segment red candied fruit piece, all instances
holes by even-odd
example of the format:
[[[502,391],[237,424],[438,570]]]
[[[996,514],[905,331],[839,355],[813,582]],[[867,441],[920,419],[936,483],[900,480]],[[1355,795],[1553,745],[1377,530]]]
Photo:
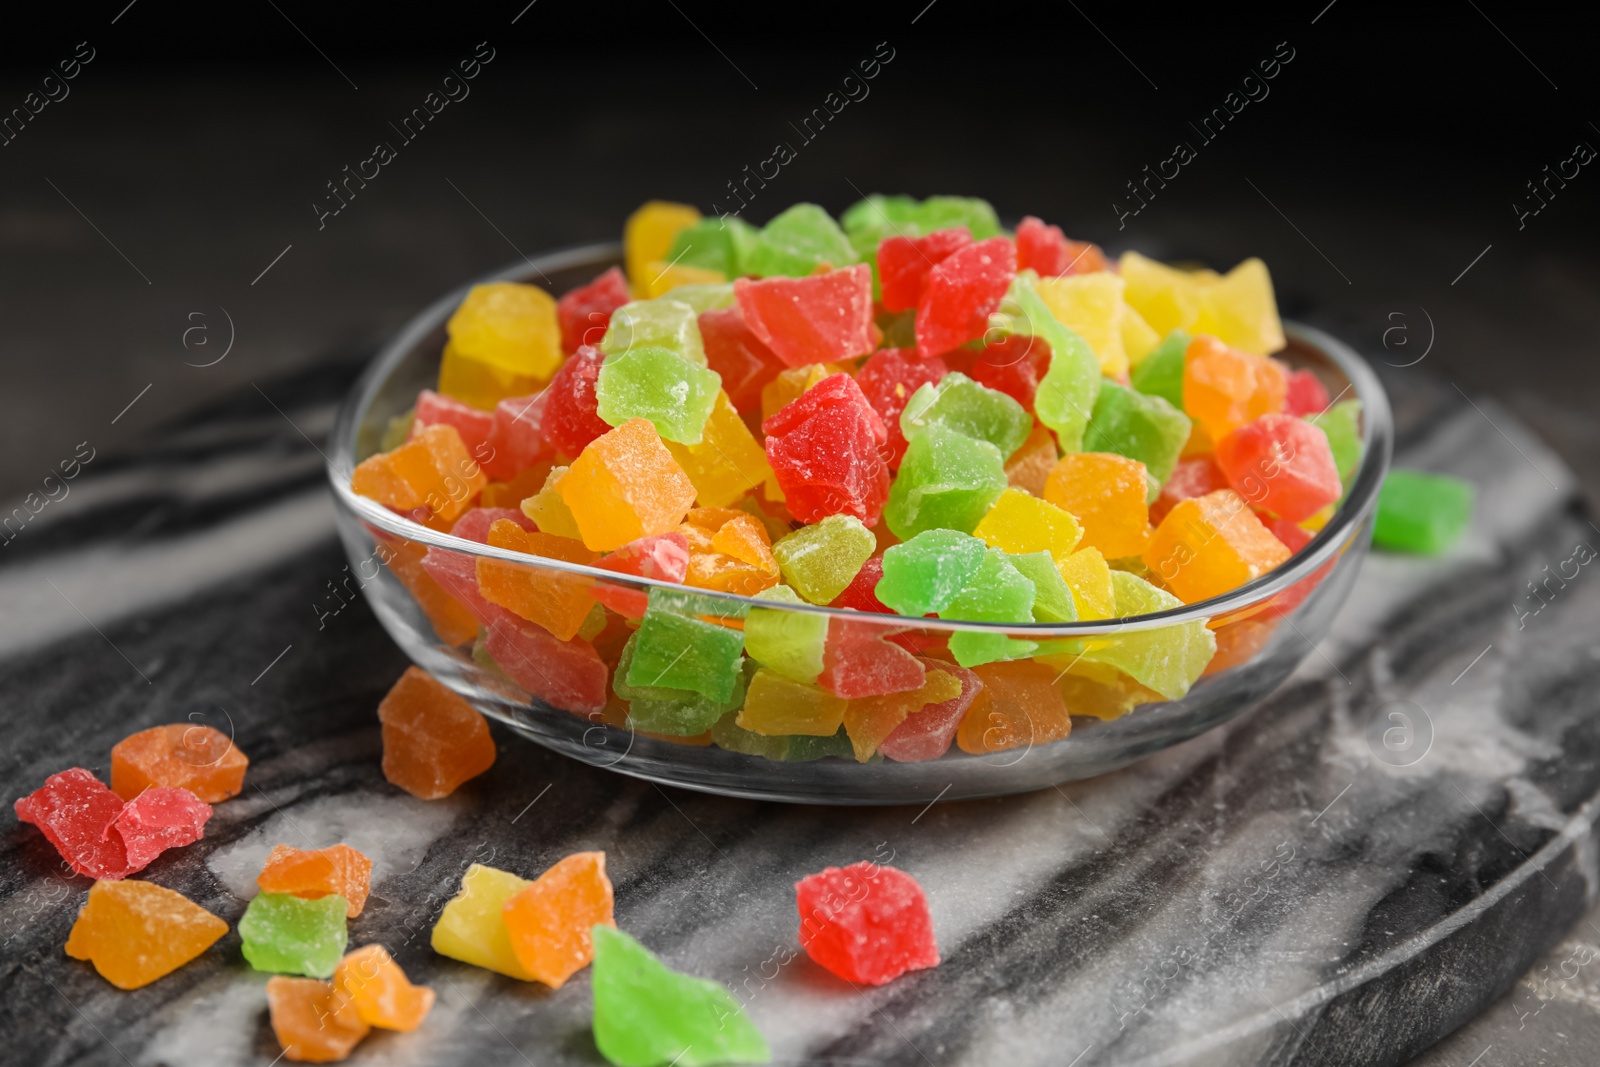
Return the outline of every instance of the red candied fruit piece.
[[[986,345],[972,364],[967,375],[978,383],[1012,397],[1028,411],[1033,412],[1038,384],[1048,371],[1052,355],[1047,343],[1039,337],[1008,335]]]
[[[1269,413],[1231,432],[1216,443],[1215,458],[1233,489],[1252,505],[1294,522],[1302,521],[1341,497],[1343,489],[1326,435],[1315,426],[1296,416]]]
[[[487,440],[489,454],[482,462],[484,472],[491,480],[508,482],[518,473],[554,456],[554,447],[545,434],[545,413],[549,395],[546,390],[535,395],[502,399],[496,404],[493,414],[493,425]]]
[[[872,556],[864,563],[855,577],[829,606],[836,608],[851,608],[859,611],[883,614],[896,614],[893,610],[882,603],[876,596],[875,589],[883,574],[883,562],[881,553]]]
[[[688,540],[685,534],[675,531],[637,539],[608,554],[594,566],[622,574],[682,584],[686,579],[689,560]],[[589,590],[598,602],[630,619],[642,619],[648,605],[648,595],[645,591],[600,582]]]
[[[612,267],[587,284],[568,291],[557,301],[557,313],[561,331],[563,351],[570,355],[585,345],[598,345],[606,332],[612,312],[632,299],[625,276],[619,268]]]
[[[855,699],[910,691],[921,687],[925,680],[925,668],[918,658],[886,637],[891,632],[886,626],[833,616],[829,622],[823,658],[823,669],[817,680],[819,686],[838,696]]]
[[[863,861],[841,869],[830,867],[802,879],[796,886],[800,941],[812,960],[835,975],[855,984],[881,985],[906,972],[935,966],[940,962],[929,909],[922,887],[908,873]]]
[[[803,523],[813,523],[834,514],[852,514],[868,526],[876,525],[889,492],[890,473],[880,451],[887,441],[886,427],[853,378],[843,372],[828,377],[767,419],[762,426],[767,456],[791,515]]]
[[[476,557],[462,552],[447,550],[433,545],[422,558],[422,566],[439,586],[464,605],[481,624],[489,626],[508,614],[504,609],[484,599],[479,591],[476,573]],[[482,544],[488,544],[488,531],[493,522],[499,519],[510,519],[529,532],[537,531],[537,525],[519,510],[498,508],[472,508],[461,516],[450,530],[451,535]]]
[[[862,392],[884,423],[887,433],[886,460],[891,469],[897,469],[908,445],[899,425],[900,415],[913,393],[923,384],[936,384],[949,372],[945,362],[937,356],[924,359],[918,358],[914,349],[884,349],[874,354],[858,371],[856,380]]]
[[[981,678],[974,672],[947,662],[924,659],[925,668],[952,673],[962,684],[961,692],[952,699],[927,706],[909,715],[879,746],[877,751],[898,762],[919,762],[940,758],[948,751],[955,737],[963,717],[983,686]]]
[[[501,617],[486,628],[485,649],[505,674],[531,694],[558,709],[582,716],[601,712],[607,704],[609,668],[590,642],[579,638],[562,641],[538,624],[526,621],[504,611]]]
[[[546,439],[551,442],[559,453],[568,457],[577,457],[589,443],[613,429],[597,415],[596,383],[605,355],[597,348],[586,345],[580,347],[559,369],[547,387],[543,429]]]
[[[1330,394],[1319,378],[1309,368],[1291,371],[1287,377],[1287,388],[1283,413],[1294,416],[1314,416],[1327,409],[1330,403]]]
[[[71,768],[49,777],[39,789],[15,801],[14,807],[18,820],[36,825],[73,870],[90,878],[114,880],[123,878],[130,872],[122,835],[112,832],[113,823],[124,806],[124,801],[85,768]]]
[[[918,351],[923,356],[937,355],[983,336],[987,329],[989,317],[998,307],[1017,270],[1016,246],[1006,237],[994,237],[962,247],[934,266],[917,307],[915,329]]]
[[[1217,465],[1211,455],[1207,455],[1180,460],[1163,486],[1157,499],[1150,507],[1150,521],[1157,526],[1168,512],[1181,501],[1205,496],[1218,490],[1229,488],[1227,477]]]
[[[140,871],[167,849],[185,846],[202,838],[204,825],[211,816],[213,808],[187,789],[168,787],[152,787],[126,804],[113,821],[112,828],[123,840],[128,872]]]
[[[764,345],[790,367],[847,360],[872,352],[879,338],[875,331],[870,267],[862,263],[850,267],[800,278],[774,277],[755,280],[742,278],[734,282],[734,293],[747,325]]]
[[[1291,521],[1266,513],[1258,512],[1258,516],[1274,536],[1294,553],[1305,547],[1313,538],[1313,534]]]
[[[739,306],[704,311],[697,318],[709,369],[720,375],[723,389],[737,411],[759,410],[761,391],[786,366],[750,329]]]
[[[1067,238],[1058,226],[1044,224],[1039,218],[1029,216],[1024,219],[1017,229],[1018,270],[1033,269],[1042,277],[1047,277],[1104,271],[1111,269],[1100,248],[1092,243],[1074,241]]]
[[[447,396],[425,389],[419,395],[415,405],[412,435],[429,425],[446,424],[456,427],[469,453],[481,463],[488,452],[485,446],[493,430],[494,415]]]
[[[921,238],[891,237],[881,241],[876,255],[882,294],[881,302],[885,311],[903,311],[917,307],[933,267],[959,249],[973,243],[970,232],[965,226],[936,231]]]

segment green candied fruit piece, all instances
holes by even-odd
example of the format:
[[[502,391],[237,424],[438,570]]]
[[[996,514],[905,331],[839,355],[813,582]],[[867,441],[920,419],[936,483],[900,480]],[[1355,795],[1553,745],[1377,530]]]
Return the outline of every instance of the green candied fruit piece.
[[[988,548],[977,574],[940,615],[944,619],[1008,623],[1027,623],[1031,621],[1035,592],[1034,584],[1021,573],[1007,554],[1000,549]],[[950,651],[958,664],[968,668],[993,661],[1021,658],[1034,654],[1037,642],[1012,638],[1000,633],[961,631],[952,634],[949,640]]]
[[[699,315],[707,311],[723,309],[733,306],[735,299],[732,282],[681,285],[671,290],[665,295],[672,300],[687,304]]]
[[[876,537],[857,517],[834,514],[785,536],[771,546],[785,581],[810,603],[828,605],[847,587],[876,548]]]
[[[786,759],[793,738],[789,736],[769,736],[750,731],[736,724],[737,713],[731,713],[710,727],[711,738],[717,746],[726,750],[781,761]]]
[[[906,196],[885,196],[881,194],[872,194],[848,208],[840,217],[840,222],[858,256],[872,265],[876,279],[876,252],[882,240],[891,236],[919,237],[923,233],[914,216],[919,206],[913,198]]]
[[[635,637],[633,661],[623,680],[626,686],[659,687],[696,691],[715,701],[729,701],[737,690],[742,675],[743,631],[699,619],[697,615],[714,613],[698,611],[695,600],[710,600],[653,588],[649,595],[649,605]]]
[[[347,943],[347,899],[337,894],[308,900],[288,894],[261,893],[251,900],[238,924],[243,954],[254,970],[299,975],[325,979],[331,977],[344,953]]]
[[[1033,429],[1033,418],[1015,399],[1003,393],[979,384],[960,372],[952,372],[936,383],[922,384],[909,398],[900,416],[901,431],[908,441],[920,435],[929,425],[939,424],[978,440],[987,441],[996,446],[1004,457],[1010,457],[1026,440]]]
[[[1070,590],[1062,577],[1050,552],[1040,551],[1033,553],[1009,556],[1010,560],[1021,574],[1035,585],[1035,597],[1032,609],[1033,622],[1056,623],[1077,621],[1076,607]]]
[[[829,736],[791,735],[788,739],[789,744],[784,759],[788,762],[808,762],[832,756],[856,762],[854,748],[844,727],[840,727],[839,731]],[[876,754],[867,762],[881,762],[882,757]]]
[[[730,280],[742,274],[756,244],[758,230],[735,215],[707,217],[679,232],[665,257],[667,262],[718,271]]]
[[[922,201],[912,212],[912,218],[920,227],[924,234],[939,230],[965,226],[975,241],[999,235],[1001,231],[999,219],[993,207],[986,201],[978,198],[947,196],[931,196]]]
[[[603,923],[592,927],[593,960],[591,968],[594,1041],[602,1056],[619,1067],[709,1067],[716,1064],[758,1064],[770,1060],[769,1045],[744,1012],[739,1001],[720,984],[671,970],[634,938]]]
[[[1459,539],[1471,523],[1476,489],[1471,483],[1453,477],[1396,468],[1389,471],[1380,490],[1372,542],[1380,548],[1428,555],[1443,553]]]
[[[883,560],[883,572],[875,591],[879,600],[899,614],[916,617],[942,612],[972,580],[984,564],[987,547],[979,538],[954,530],[934,529],[924,531],[902,543],[885,549]]]
[[[1183,382],[1186,351],[1193,337],[1184,330],[1173,330],[1131,371],[1130,378],[1133,388],[1144,394],[1163,398],[1179,411],[1183,410]]]
[[[1083,658],[1115,667],[1146,687],[1171,700],[1181,699],[1205,670],[1216,650],[1216,638],[1202,619],[1161,628],[1113,634],[1106,638],[1102,647],[1096,647],[1098,641],[1091,640]],[[1178,598],[1131,573],[1114,569],[1111,574],[1116,612],[1119,618],[1128,618],[1184,606]]]
[[[801,203],[789,208],[771,220],[760,230],[748,265],[750,273],[764,277],[781,276],[803,277],[812,274],[823,262],[836,269],[854,264],[858,259],[854,246],[825,210],[815,204]]]
[[[1147,502],[1153,502],[1174,468],[1189,437],[1192,424],[1189,417],[1159,396],[1147,395],[1113,382],[1105,382],[1101,388],[1093,408],[1091,420],[1084,434],[1083,450],[1087,452],[1114,453],[1143,463],[1152,483]]]
[[[697,691],[660,686],[629,685],[627,679],[632,667],[638,634],[629,637],[620,655],[613,682],[615,696],[629,703],[629,725],[634,729],[650,733],[689,736],[702,733],[729,712],[743,705],[745,688],[742,672],[736,683],[734,691],[726,700],[718,700]]]
[[[937,424],[928,427],[909,444],[882,514],[893,534],[905,541],[926,530],[942,528],[970,533],[1008,483],[1000,450],[987,441],[979,441]]]
[[[1019,273],[1013,281],[998,311],[990,319],[990,327],[1008,335],[1040,337],[1052,351],[1049,369],[1039,384],[1035,398],[1035,412],[1041,422],[1054,431],[1064,452],[1082,451],[1082,439],[1103,381],[1098,356],[1082,337],[1055,318],[1033,286],[1038,277],[1032,270]]]
[[[749,656],[775,672],[797,681],[812,682],[819,676],[824,666],[824,652],[829,621],[825,615],[776,609],[751,608],[745,622],[745,649]],[[755,598],[782,604],[803,604],[806,600],[787,586],[777,585],[758,593]]]
[[[635,417],[649,419],[663,439],[687,445],[699,444],[722,385],[719,374],[663,348],[632,348],[622,354],[608,357],[601,366],[595,388],[598,417],[615,427]]]
[[[638,348],[664,348],[695,364],[705,366],[707,362],[699,329],[697,311],[689,304],[670,297],[660,297],[652,300],[634,301],[614,310],[599,348],[610,357]]]
[[[1363,453],[1362,422],[1362,408],[1360,399],[1348,399],[1335,404],[1308,420],[1325,433],[1342,483],[1347,489],[1360,465]]]

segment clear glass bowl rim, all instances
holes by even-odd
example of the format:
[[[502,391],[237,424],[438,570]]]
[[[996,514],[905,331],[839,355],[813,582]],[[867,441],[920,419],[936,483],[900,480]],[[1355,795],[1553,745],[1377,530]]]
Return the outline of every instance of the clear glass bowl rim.
[[[844,617],[856,622],[903,629],[992,632],[1043,637],[1088,637],[1160,628],[1242,612],[1274,596],[1309,575],[1337,553],[1375,505],[1390,462],[1393,445],[1393,421],[1387,396],[1375,374],[1352,348],[1321,330],[1286,320],[1283,327],[1290,338],[1319,351],[1343,372],[1363,410],[1363,459],[1341,507],[1311,542],[1287,563],[1221,596],[1160,612],[1127,618],[1061,623],[1001,623],[900,616],[766,600],[713,590],[691,589],[698,596],[729,603],[730,610],[753,607]],[[621,249],[616,243],[599,243],[569,248],[519,260],[453,290],[418,312],[382,347],[341,404],[332,429],[326,468],[335,499],[366,523],[394,536],[474,556],[587,576],[630,587],[686,590],[682,585],[501,549],[430,529],[350,490],[361,420],[392,372],[430,333],[442,326],[472,286],[497,281],[525,281],[543,273],[620,261]]]

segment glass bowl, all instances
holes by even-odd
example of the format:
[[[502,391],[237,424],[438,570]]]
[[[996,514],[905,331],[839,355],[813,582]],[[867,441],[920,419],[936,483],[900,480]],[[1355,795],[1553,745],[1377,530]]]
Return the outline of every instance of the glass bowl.
[[[693,706],[655,701],[662,694],[627,689],[640,711],[632,716],[611,685],[629,626],[613,608],[637,613],[652,588],[683,591],[684,587],[479,544],[427,528],[350,491],[355,463],[376,452],[391,419],[409,410],[420,390],[435,384],[448,316],[466,293],[466,286],[421,311],[383,348],[342,405],[333,432],[328,464],[341,540],[378,619],[409,657],[481,710],[531,740],[584,762],[645,779],[719,794],[807,803],[888,804],[1018,793],[1108,772],[1208,730],[1248,709],[1283,681],[1323,636],[1350,590],[1369,542],[1376,498],[1391,456],[1392,422],[1386,397],[1372,372],[1349,347],[1316,330],[1290,324],[1284,361],[1315,371],[1335,398],[1353,396],[1363,402],[1364,456],[1341,507],[1307,546],[1279,568],[1221,597],[1136,618],[1059,624],[992,624],[919,619],[768,601],[702,590],[681,623],[684,663],[721,664],[756,610],[752,632],[826,633],[830,659],[845,665],[841,673],[903,670],[915,652],[926,668],[965,678],[943,662],[949,637],[973,644],[1014,639],[1038,644],[1033,657],[975,668],[987,686],[966,711],[955,743],[939,758],[913,759],[938,746],[935,720],[911,714],[917,726],[887,733],[883,752],[858,762],[845,734],[784,740],[740,729],[727,708],[747,699],[750,714],[765,723],[799,699],[812,724],[838,714],[840,707],[748,659],[727,693],[726,672],[698,688]],[[611,606],[594,642],[558,642],[546,629],[498,609],[497,623],[487,630],[432,577],[440,560],[477,575],[484,566],[531,597],[536,614],[570,615],[601,599]],[[1203,677],[1180,699],[1165,699],[1107,665],[1157,662],[1177,633],[1193,636],[1198,625],[1211,629],[1218,648]],[[594,245],[527,259],[487,278],[541,284],[559,295],[621,260],[616,245]],[[908,712],[891,697],[840,701],[850,737],[881,738]],[[681,730],[722,714],[713,735],[669,736],[662,724]],[[949,728],[957,706],[928,705]],[[651,678],[677,680],[682,672],[674,661]]]

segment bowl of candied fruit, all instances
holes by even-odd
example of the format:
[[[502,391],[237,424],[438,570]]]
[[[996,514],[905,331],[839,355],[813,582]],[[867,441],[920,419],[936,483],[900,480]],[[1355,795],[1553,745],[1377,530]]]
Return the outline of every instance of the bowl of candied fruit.
[[[835,219],[817,205],[797,204],[760,226],[653,201],[627,219],[622,242],[539,255],[447,295],[421,312],[383,348],[340,410],[328,459],[341,537],[382,624],[413,660],[490,716],[541,745],[622,773],[711,792],[788,801],[867,804],[1006,794],[1104,773],[1194,736],[1245,711],[1285,679],[1327,631],[1364,558],[1391,449],[1390,409],[1370,368],[1334,337],[1280,320],[1267,266],[1252,258],[1223,273],[1167,265],[1129,250],[1116,259],[1031,215],[1009,230],[982,199],[869,196]]]

